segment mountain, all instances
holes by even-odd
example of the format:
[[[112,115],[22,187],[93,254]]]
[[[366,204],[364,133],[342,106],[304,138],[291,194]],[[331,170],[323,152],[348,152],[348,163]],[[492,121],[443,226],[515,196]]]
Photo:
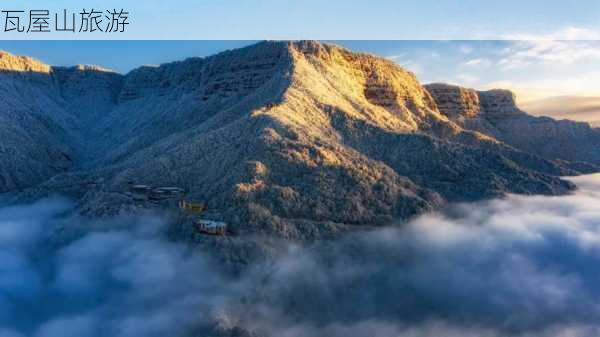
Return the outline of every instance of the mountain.
[[[55,68],[43,65],[44,71],[7,71],[0,74],[7,88],[0,91],[0,98],[14,100],[12,88],[19,87],[20,103],[49,121],[30,124],[48,129],[26,143],[47,147],[49,152],[69,158],[57,171],[46,167],[36,179],[17,185],[0,185],[3,190],[31,188],[22,191],[21,198],[35,198],[60,192],[79,200],[81,212],[98,215],[137,209],[141,205],[126,194],[128,182],[158,186],[179,186],[188,191],[189,197],[207,203],[212,217],[227,221],[236,234],[265,233],[292,239],[319,237],[362,225],[383,225],[441,207],[447,202],[479,200],[511,193],[556,195],[569,192],[574,186],[559,176],[598,170],[598,153],[591,150],[600,138],[595,131],[581,123],[536,118],[516,109],[510,92],[481,92],[455,87],[422,86],[412,73],[385,59],[311,41],[292,42],[265,42],[203,58],[192,58],[155,67],[142,67],[122,76],[96,67]],[[0,163],[0,172],[38,162],[51,166],[61,162],[51,157],[36,158],[34,148],[15,148],[23,160],[16,163]],[[543,142],[542,130],[548,130],[546,138],[557,137],[558,147]],[[3,118],[18,120],[16,115],[1,110]],[[540,134],[526,142],[523,132]],[[33,84],[30,75],[44,79]],[[20,129],[29,130],[27,125],[19,124]],[[47,97],[43,103],[35,98]]]
[[[51,112],[59,109],[59,104],[56,100],[58,94],[50,77],[51,67],[30,58],[13,56],[6,53],[0,53],[0,102],[2,106],[0,116],[0,156],[2,160],[0,167],[0,192],[22,188],[40,183],[72,166],[72,160],[69,155],[71,151],[66,140],[66,132],[60,122],[61,116]]]
[[[586,171],[585,167],[592,163],[591,171],[595,170],[594,166],[600,165],[600,129],[592,128],[588,123],[565,120],[557,120],[547,117],[538,117],[532,116],[519,109],[516,104],[514,94],[505,90],[478,91],[445,84],[431,84],[426,86],[436,101],[441,111],[452,120],[466,129],[482,132],[523,151],[536,154],[549,160],[564,160],[572,163],[566,165],[581,171]]]
[[[535,115],[540,115],[547,116],[558,119],[566,119],[591,123],[590,124],[595,127],[600,127],[600,97],[565,96],[557,96],[518,104],[524,110]]]

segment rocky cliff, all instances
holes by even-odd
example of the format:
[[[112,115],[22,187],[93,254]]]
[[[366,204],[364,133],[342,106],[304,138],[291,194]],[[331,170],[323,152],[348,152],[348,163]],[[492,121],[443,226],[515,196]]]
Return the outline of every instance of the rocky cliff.
[[[479,91],[446,84],[430,84],[425,86],[432,95],[441,111],[450,119],[466,129],[477,131],[492,135],[499,140],[524,151],[536,154],[550,160],[562,160],[572,162],[570,166],[585,171],[589,170],[594,171],[600,163],[600,130],[592,127],[587,123],[532,116],[519,109],[516,104],[514,94],[509,91],[502,90]]]
[[[385,59],[315,42],[266,42],[204,58],[193,58],[156,67],[143,67],[123,76],[93,67],[48,68],[37,85],[22,79],[23,72],[2,75],[7,87],[0,97],[12,100],[15,93],[8,86],[34,87],[52,102],[51,108],[34,100],[35,95],[22,90],[23,100],[53,124],[36,123],[35,125],[57,125],[29,143],[43,145],[71,159],[57,171],[45,170],[23,195],[34,197],[61,192],[81,201],[81,211],[93,214],[136,208],[136,202],[124,195],[128,182],[183,187],[192,198],[206,202],[214,216],[229,222],[236,233],[264,233],[293,239],[319,237],[360,225],[383,225],[439,207],[449,201],[478,200],[508,193],[563,194],[574,187],[558,176],[594,169],[593,164],[572,164],[555,149],[536,143],[526,148],[511,138],[510,127],[521,133],[523,126],[515,121],[531,117],[515,108],[511,93],[496,91],[481,93],[466,89],[441,86],[422,86],[413,74]],[[589,131],[571,129],[572,135],[561,134],[561,139],[575,142]],[[54,158],[41,158],[49,166],[62,162]],[[31,158],[30,149],[20,149],[19,156]],[[595,163],[593,153],[583,154],[586,162]],[[2,111],[2,117],[17,120],[19,116]],[[3,189],[22,188],[27,185],[4,185]],[[16,167],[29,165],[26,159]]]
[[[456,119],[462,116],[465,117],[474,117],[478,115],[481,109],[478,93],[474,90],[440,83],[426,85],[427,90],[432,94],[440,111],[450,118]]]

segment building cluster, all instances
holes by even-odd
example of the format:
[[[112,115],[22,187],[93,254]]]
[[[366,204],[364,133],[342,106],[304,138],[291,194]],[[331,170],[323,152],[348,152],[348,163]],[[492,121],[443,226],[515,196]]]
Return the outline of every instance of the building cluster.
[[[201,218],[202,213],[206,210],[206,205],[202,203],[194,202],[185,199],[185,190],[178,187],[155,187],[148,185],[143,185],[130,183],[128,194],[136,201],[145,201],[155,203],[172,200],[178,200],[178,206],[181,212],[191,218],[192,225],[197,232],[202,234],[223,236],[228,233],[228,227],[226,223],[218,221]]]
[[[174,187],[154,187],[147,185],[134,185],[132,184],[129,189],[129,193],[134,199],[138,201],[152,201],[156,202],[170,199],[179,198],[184,196],[185,192],[182,188]]]

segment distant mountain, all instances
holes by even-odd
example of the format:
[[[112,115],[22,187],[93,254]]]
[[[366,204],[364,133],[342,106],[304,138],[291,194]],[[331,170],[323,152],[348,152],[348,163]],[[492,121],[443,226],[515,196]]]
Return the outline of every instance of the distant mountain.
[[[26,141],[33,147],[14,148],[22,162],[0,164],[0,173],[8,167],[27,167],[39,144],[70,159],[57,170],[46,169],[43,175],[19,185],[0,184],[0,190],[31,188],[21,194],[32,198],[61,192],[81,201],[81,211],[99,215],[136,205],[125,193],[128,182],[162,186],[180,186],[188,191],[190,197],[207,203],[214,217],[227,221],[237,233],[268,233],[290,238],[308,238],[331,234],[355,225],[381,225],[440,207],[447,201],[478,200],[510,193],[557,195],[568,192],[574,186],[559,176],[595,171],[600,163],[597,152],[591,150],[600,140],[599,134],[583,124],[535,118],[517,109],[510,93],[498,91],[480,93],[456,87],[422,86],[412,73],[387,60],[312,41],[295,42],[266,42],[204,58],[193,58],[156,67],[142,67],[124,76],[89,67],[61,68],[46,67],[46,72],[33,72],[39,83],[23,76],[23,72],[2,72],[0,76],[7,88],[0,91],[0,98],[9,100],[16,94],[10,87],[19,86],[23,101],[14,106],[28,106],[49,121],[29,124],[52,127],[38,138]],[[45,156],[38,161],[53,166],[62,162]],[[0,111],[4,119],[18,120],[18,115]],[[41,92],[29,93],[29,86]],[[48,97],[43,103],[36,97]]]
[[[505,90],[478,91],[471,89],[445,84],[430,84],[425,86],[433,96],[437,103],[440,110],[452,120],[464,128],[484,133],[514,147],[527,152],[533,153],[552,161],[561,160],[571,162],[563,164],[577,170],[584,170],[588,164],[595,166],[600,165],[600,129],[591,128],[588,123],[565,120],[557,120],[547,117],[536,117],[528,114],[518,108],[515,102],[514,94]]]
[[[600,97],[565,96],[558,96],[518,104],[522,109],[538,116],[547,116],[558,119],[568,119],[576,121],[588,122],[596,127],[600,127]]]

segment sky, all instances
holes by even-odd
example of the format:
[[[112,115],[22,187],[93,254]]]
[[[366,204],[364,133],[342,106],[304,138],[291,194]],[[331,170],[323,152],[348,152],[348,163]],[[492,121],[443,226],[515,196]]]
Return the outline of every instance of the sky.
[[[504,88],[516,91],[519,102],[527,102],[555,96],[600,96],[600,44],[600,40],[543,40],[521,41],[497,40],[419,41],[408,40],[386,41],[332,40],[328,41],[356,51],[372,53],[389,59],[415,73],[423,83],[444,82],[480,89]],[[236,41],[0,41],[0,49],[16,54],[32,56],[53,65],[97,64],[124,74],[140,65],[159,64],[195,56],[207,56],[229,49],[250,45],[256,41]]]
[[[563,41],[551,40],[505,41],[490,40],[476,41],[398,41],[384,42],[378,41],[362,42],[350,41],[341,43],[352,49],[373,52],[392,60],[415,73],[422,82],[446,82],[479,89],[503,88],[515,91],[520,102],[525,102],[555,96],[569,95],[584,96],[600,96],[600,50],[600,41]]]

